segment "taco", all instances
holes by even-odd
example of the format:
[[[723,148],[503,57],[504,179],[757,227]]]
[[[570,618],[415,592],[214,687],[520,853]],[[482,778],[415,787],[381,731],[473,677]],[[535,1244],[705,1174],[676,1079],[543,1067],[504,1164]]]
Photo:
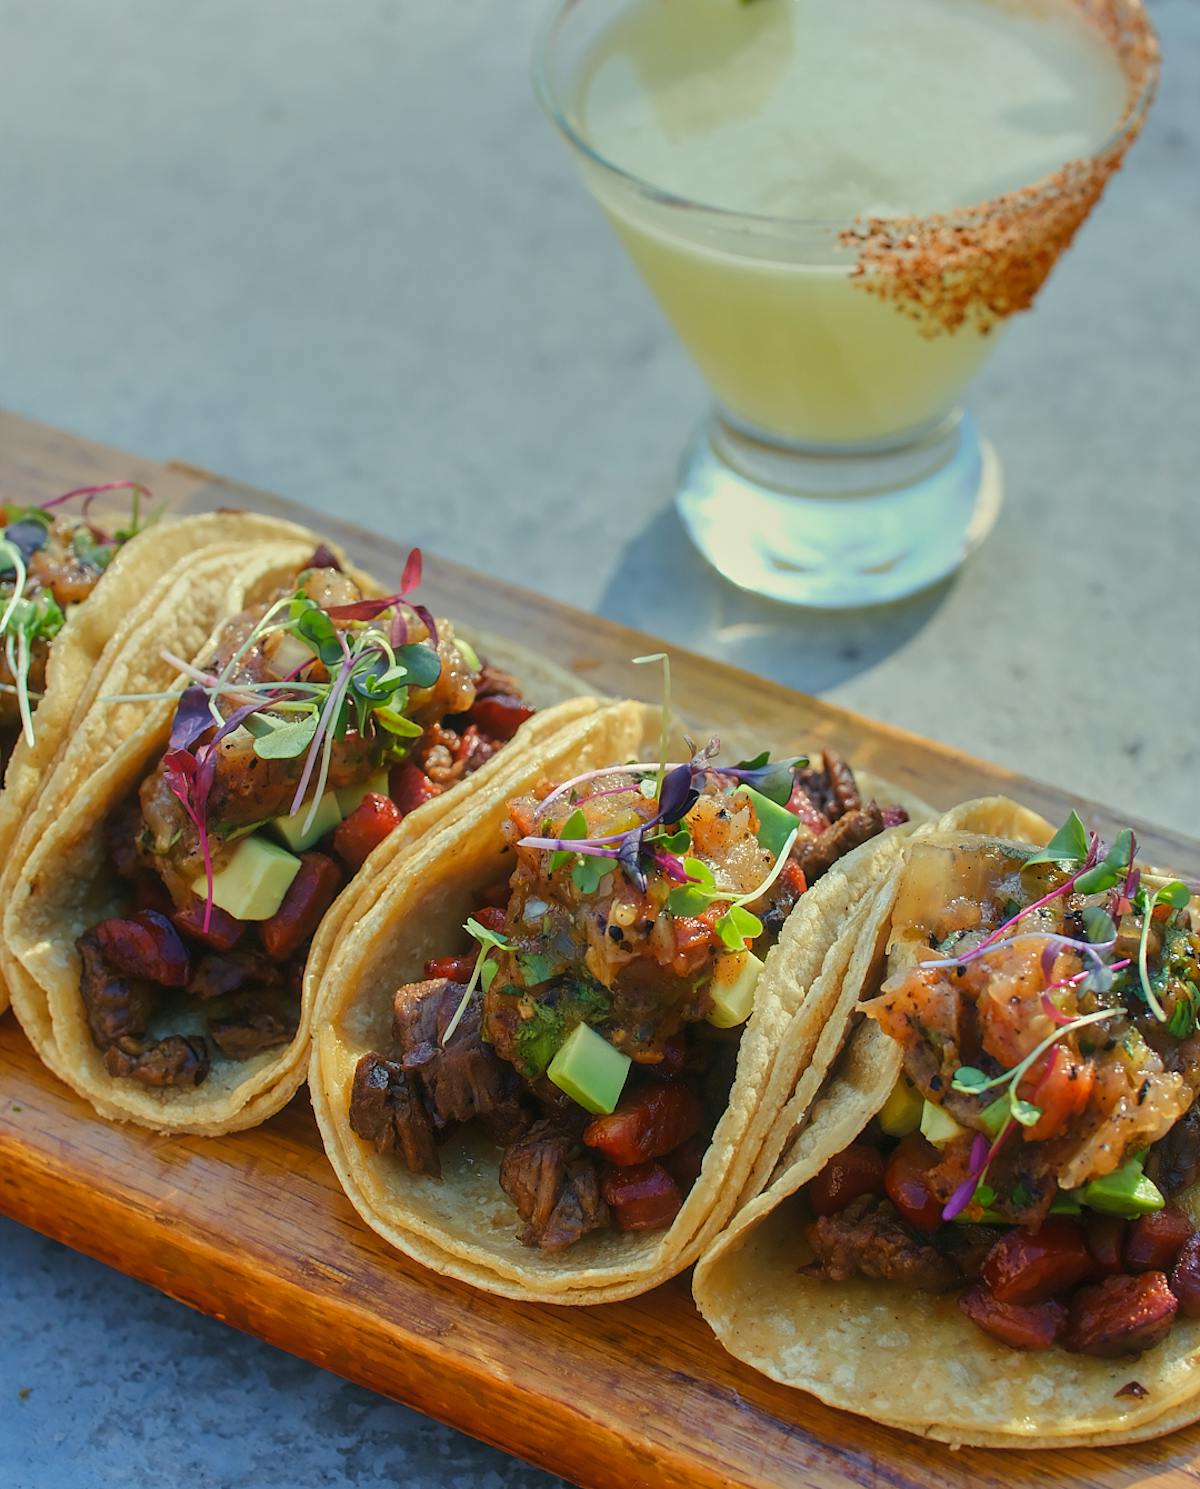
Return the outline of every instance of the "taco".
[[[147,590],[172,568],[199,551],[229,537],[229,516],[208,515],[163,522],[143,509],[151,494],[136,482],[115,482],[70,491],[41,505],[0,505],[0,762],[4,783],[0,798],[0,866],[10,864],[17,839],[71,731],[73,717],[86,708],[104,668],[102,660]],[[255,518],[247,520],[246,537],[270,538],[290,530],[290,524]],[[8,1003],[8,988],[0,981],[0,1013]]]
[[[831,753],[813,769],[797,759],[718,765],[711,746],[697,753],[661,738],[660,711],[624,701],[564,729],[474,797],[456,821],[420,846],[343,935],[326,964],[316,1018],[310,1090],[329,1158],[357,1211],[391,1244],[437,1271],[511,1297],[588,1304],[642,1292],[685,1267],[725,1222],[764,1130],[760,1108],[769,1089],[787,1091],[813,1050],[834,981],[821,973],[844,920],[871,882],[898,860],[907,812],[881,783],[861,781]]]
[[[254,1124],[282,1105],[303,1081],[316,971],[306,976],[310,943],[323,918],[335,919],[389,862],[481,788],[502,762],[591,708],[573,677],[517,647],[460,633],[409,596],[421,577],[419,553],[409,559],[400,593],[389,594],[302,528],[292,540],[198,553],[185,572],[168,574],[122,633],[91,706],[79,720],[8,875],[4,933],[18,1013],[46,1061],[105,1115],[168,1131],[221,1132]]]
[[[775,1378],[872,1419],[953,1443],[1029,1447],[1116,1442],[1157,1435],[1200,1417],[1200,1123],[1193,1096],[1200,1085],[1200,903],[1185,884],[1138,867],[1130,831],[1105,846],[1074,814],[1058,832],[1002,800],[973,804],[911,840],[903,867],[883,891],[878,943],[887,965],[865,957],[846,988],[863,1016],[834,1076],[788,1141],[771,1185],[745,1208],[697,1266],[693,1288],[701,1311],[730,1352]]]

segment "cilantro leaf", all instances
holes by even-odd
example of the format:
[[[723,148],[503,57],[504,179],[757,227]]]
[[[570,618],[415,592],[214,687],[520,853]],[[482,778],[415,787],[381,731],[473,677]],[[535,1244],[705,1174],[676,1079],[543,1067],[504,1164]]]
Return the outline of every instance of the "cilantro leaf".
[[[576,808],[562,828],[558,835],[562,839],[581,839],[587,837],[588,827],[586,817],[581,808]],[[549,856],[548,871],[551,875],[560,867],[576,856],[569,850],[556,850]]]
[[[286,718],[265,713],[251,714],[242,722],[255,739],[254,752],[259,758],[267,760],[291,759],[302,755],[311,743],[318,727],[319,715],[317,709],[295,718]]]
[[[580,855],[572,869],[571,876],[573,884],[583,894],[592,894],[597,890],[602,880],[615,870],[615,861],[609,858]]]

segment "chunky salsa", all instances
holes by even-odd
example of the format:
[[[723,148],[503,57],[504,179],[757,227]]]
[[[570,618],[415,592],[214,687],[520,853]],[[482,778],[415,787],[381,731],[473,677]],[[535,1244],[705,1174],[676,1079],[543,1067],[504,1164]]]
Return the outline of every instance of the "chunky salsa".
[[[851,770],[831,752],[813,769],[798,761],[717,766],[708,749],[681,766],[611,766],[556,787],[548,783],[508,803],[504,834],[516,857],[510,881],[491,887],[467,926],[477,944],[428,962],[424,980],[402,986],[395,995],[392,1043],[359,1060],[349,1107],[350,1127],[380,1152],[395,1152],[414,1173],[441,1177],[444,1139],[466,1122],[482,1125],[500,1145],[498,1182],[520,1215],[522,1243],[555,1253],[600,1230],[653,1231],[670,1225],[698,1175],[710,1135],[728,1099],[742,1027],[752,1011],[761,961],[805,887],[844,854],[905,816],[861,799]]]
[[[238,1062],[291,1040],[297,1027],[307,947],[322,917],[346,882],[406,815],[475,770],[505,745],[532,711],[514,678],[486,664],[449,626],[400,595],[372,601],[323,548],[279,595],[228,620],[212,656],[178,700],[169,748],[106,825],[110,861],[130,900],[129,913],[101,921],[80,937],[81,991],[92,1036],[111,1075],[152,1087],[193,1086],[206,1079],[214,1054]]]
[[[903,1049],[903,1075],[869,1130],[807,1186],[813,1268],[837,1281],[860,1275],[930,1292],[958,1291],[962,1312],[990,1336],[1019,1349],[1060,1348],[1101,1357],[1138,1353],[1163,1341],[1176,1316],[1200,1317],[1200,1237],[1182,1200],[1200,1175],[1200,1115],[1193,1101],[1200,1084],[1200,934],[1188,887],[1145,878],[1134,865],[1132,834],[1123,833],[1107,853],[1074,817],[1041,854],[987,841],[915,844],[895,914],[893,940],[906,964],[864,1009]]]

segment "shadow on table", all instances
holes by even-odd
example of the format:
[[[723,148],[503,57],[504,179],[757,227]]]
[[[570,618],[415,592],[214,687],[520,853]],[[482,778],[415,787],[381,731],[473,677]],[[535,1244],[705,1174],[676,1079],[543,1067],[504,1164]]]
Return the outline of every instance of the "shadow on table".
[[[697,553],[671,505],[654,513],[644,528],[627,542],[597,608],[611,619],[657,634],[678,645],[709,654],[811,693],[820,693],[872,667],[902,647],[926,625],[951,591],[953,578],[910,599],[881,607],[842,611],[801,609],[742,592],[715,572]]]

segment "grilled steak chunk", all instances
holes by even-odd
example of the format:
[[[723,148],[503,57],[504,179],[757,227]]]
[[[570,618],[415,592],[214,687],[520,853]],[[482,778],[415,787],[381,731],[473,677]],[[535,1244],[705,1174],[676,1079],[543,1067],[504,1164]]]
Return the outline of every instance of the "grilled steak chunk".
[[[610,1218],[609,1209],[602,1196],[597,1165],[591,1159],[579,1156],[579,1149],[574,1137],[544,1120],[507,1148],[501,1161],[500,1184],[526,1222],[520,1238],[525,1245],[551,1251],[563,1250],[591,1231],[608,1226]]]
[[[441,1166],[435,1143],[433,1128],[420,1091],[399,1065],[373,1054],[362,1056],[356,1068],[349,1113],[351,1128],[358,1136],[371,1143],[378,1153],[400,1152],[411,1172],[441,1177]]]
[[[99,1049],[104,1049],[122,1039],[137,1039],[144,1033],[154,1012],[155,998],[149,984],[139,979],[125,979],[116,974],[105,961],[95,933],[90,931],[78,939],[76,944],[82,963],[80,990],[93,1040]]]
[[[229,1017],[210,1020],[209,1033],[221,1054],[230,1060],[244,1060],[264,1050],[289,1042],[294,1035],[298,1024],[298,1018],[281,1010],[248,1007]]]
[[[203,1039],[172,1035],[161,1040],[144,1042],[130,1037],[123,1037],[104,1051],[105,1065],[111,1076],[132,1078],[148,1087],[197,1086],[204,1080],[209,1070],[209,1055]]]
[[[850,851],[882,832],[884,825],[881,809],[874,801],[864,807],[850,811],[833,822],[829,828],[809,839],[798,841],[793,851],[793,857],[805,873],[806,882],[810,885]]]
[[[447,978],[437,978],[400,987],[394,998],[394,1033],[404,1073],[419,1077],[433,1121],[439,1128],[476,1117],[494,1117],[511,1125],[516,1110],[519,1081],[514,1069],[483,1044],[480,1036],[482,999],[476,991],[445,1048],[441,1042],[465,991],[464,985]]]
[[[865,1194],[839,1213],[816,1219],[805,1230],[822,1273],[832,1281],[843,1282],[857,1276],[895,1282],[920,1291],[941,1292],[952,1288],[959,1280],[959,1269],[929,1240],[904,1223],[890,1201]]]
[[[279,965],[257,951],[235,951],[204,955],[195,968],[187,989],[191,995],[205,1001],[243,990],[251,983],[256,990],[277,989],[283,981]]]

